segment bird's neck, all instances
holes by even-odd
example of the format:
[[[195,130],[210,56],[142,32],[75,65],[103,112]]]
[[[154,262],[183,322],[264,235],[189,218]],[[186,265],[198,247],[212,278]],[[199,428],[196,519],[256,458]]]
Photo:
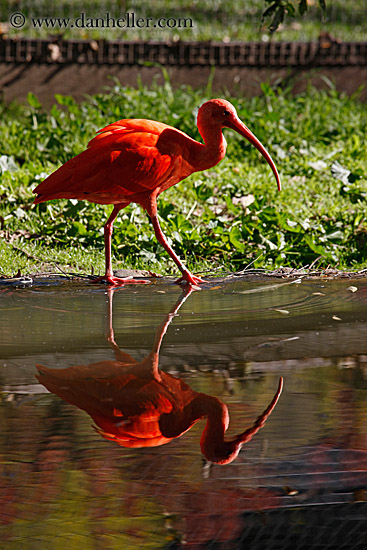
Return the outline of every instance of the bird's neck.
[[[198,152],[197,159],[197,164],[199,170],[204,170],[212,167],[219,163],[225,156],[227,144],[220,127],[216,124],[201,123],[198,120],[198,129],[204,141]]]
[[[201,437],[200,444],[201,450],[206,459],[212,462],[220,464],[229,464],[238,454],[240,447],[235,440],[231,441],[225,441],[224,436],[229,423],[229,416],[227,407],[214,397],[206,396],[205,403],[202,400],[202,404],[206,408],[207,422]]]
[[[222,442],[224,438],[224,434],[228,426],[229,418],[227,406],[215,397],[207,395],[202,393],[198,393],[195,398],[192,404],[193,407],[194,417],[198,418],[207,417],[207,421],[201,439],[201,443],[208,444],[214,443],[220,441]]]

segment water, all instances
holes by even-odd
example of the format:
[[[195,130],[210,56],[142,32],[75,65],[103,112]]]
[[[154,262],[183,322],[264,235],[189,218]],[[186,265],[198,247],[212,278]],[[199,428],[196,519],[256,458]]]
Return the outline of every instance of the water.
[[[367,531],[367,280],[285,280],[273,279],[213,281],[203,290],[182,295],[179,287],[164,281],[141,287],[130,286],[107,292],[106,287],[74,282],[35,285],[28,288],[0,286],[0,549],[142,549],[194,548],[222,549],[365,548]],[[273,398],[282,375],[285,388],[264,427],[244,446],[238,456],[226,465],[208,463],[204,455],[212,444],[217,459],[222,451],[209,441],[202,453],[200,440],[206,420],[202,419],[190,426],[201,413],[228,407],[230,422],[226,437],[228,441],[251,427]],[[157,411],[165,407],[164,420],[159,420]],[[221,439],[214,421],[213,437]]]

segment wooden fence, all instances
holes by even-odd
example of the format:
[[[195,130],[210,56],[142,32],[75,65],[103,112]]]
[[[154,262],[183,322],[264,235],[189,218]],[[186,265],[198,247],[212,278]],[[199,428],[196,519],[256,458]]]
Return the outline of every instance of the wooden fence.
[[[197,42],[165,42],[80,40],[9,38],[0,39],[0,63],[73,64],[116,65],[129,65],[158,64],[172,66],[263,67],[367,66],[367,42],[340,42],[326,35],[313,42],[257,42],[243,43]]]

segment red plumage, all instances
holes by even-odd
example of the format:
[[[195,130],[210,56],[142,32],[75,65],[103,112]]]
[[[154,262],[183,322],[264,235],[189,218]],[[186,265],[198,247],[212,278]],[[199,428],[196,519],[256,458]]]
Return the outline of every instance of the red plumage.
[[[198,113],[198,128],[205,144],[197,142],[179,130],[163,123],[142,119],[124,119],[110,124],[101,130],[89,143],[87,149],[67,162],[37,186],[34,191],[37,195],[35,204],[59,198],[86,200],[101,204],[113,204],[114,208],[104,228],[106,268],[105,275],[96,280],[116,285],[134,282],[130,279],[120,279],[113,276],[111,257],[111,240],[113,223],[119,211],[132,202],[140,204],[151,218],[156,237],[182,272],[182,276],[179,282],[184,281],[192,285],[199,284],[204,281],[189,272],[169,245],[160,227],[157,214],[157,198],[162,191],[176,184],[193,173],[214,166],[223,159],[226,149],[226,142],[222,133],[222,127],[232,128],[245,137],[263,154],[273,170],[280,190],[280,180],[275,165],[266,149],[239,119],[233,106],[225,100],[217,99],[203,103]]]
[[[170,151],[162,152],[157,148],[157,143],[164,130],[178,131],[165,124],[146,120],[127,120],[116,122],[105,127],[89,142],[86,150],[68,161],[36,187],[34,191],[38,195],[34,202],[38,203],[61,198],[85,199],[91,202],[103,204],[118,204],[126,201],[130,202],[131,196],[143,193],[150,192],[168,179],[173,166],[183,158],[178,154]]]
[[[243,445],[248,442],[263,426],[275,407],[282,391],[283,381],[280,377],[278,388],[271,402],[251,427],[230,440],[224,439],[229,422],[229,415],[227,406],[215,397],[194,390],[182,380],[159,369],[159,354],[163,338],[170,324],[193,289],[187,287],[172,309],[165,317],[156,332],[152,349],[149,355],[139,362],[119,348],[114,337],[112,314],[113,289],[108,290],[107,318],[108,324],[107,338],[115,353],[115,360],[105,360],[86,365],[79,365],[61,369],[50,369],[40,365],[36,366],[38,373],[36,377],[46,388],[68,402],[87,412],[95,422],[95,428],[104,438],[112,440],[124,447],[130,448],[160,446],[184,434],[201,418],[206,417],[207,421],[200,442],[202,451],[208,460],[221,464],[227,464],[235,459]]]

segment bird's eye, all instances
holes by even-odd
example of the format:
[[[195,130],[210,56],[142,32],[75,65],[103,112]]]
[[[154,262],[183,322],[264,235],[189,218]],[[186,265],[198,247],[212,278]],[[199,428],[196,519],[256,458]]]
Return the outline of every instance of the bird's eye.
[[[230,110],[229,112],[226,108],[223,112],[224,117],[225,116],[229,116],[230,114]]]

